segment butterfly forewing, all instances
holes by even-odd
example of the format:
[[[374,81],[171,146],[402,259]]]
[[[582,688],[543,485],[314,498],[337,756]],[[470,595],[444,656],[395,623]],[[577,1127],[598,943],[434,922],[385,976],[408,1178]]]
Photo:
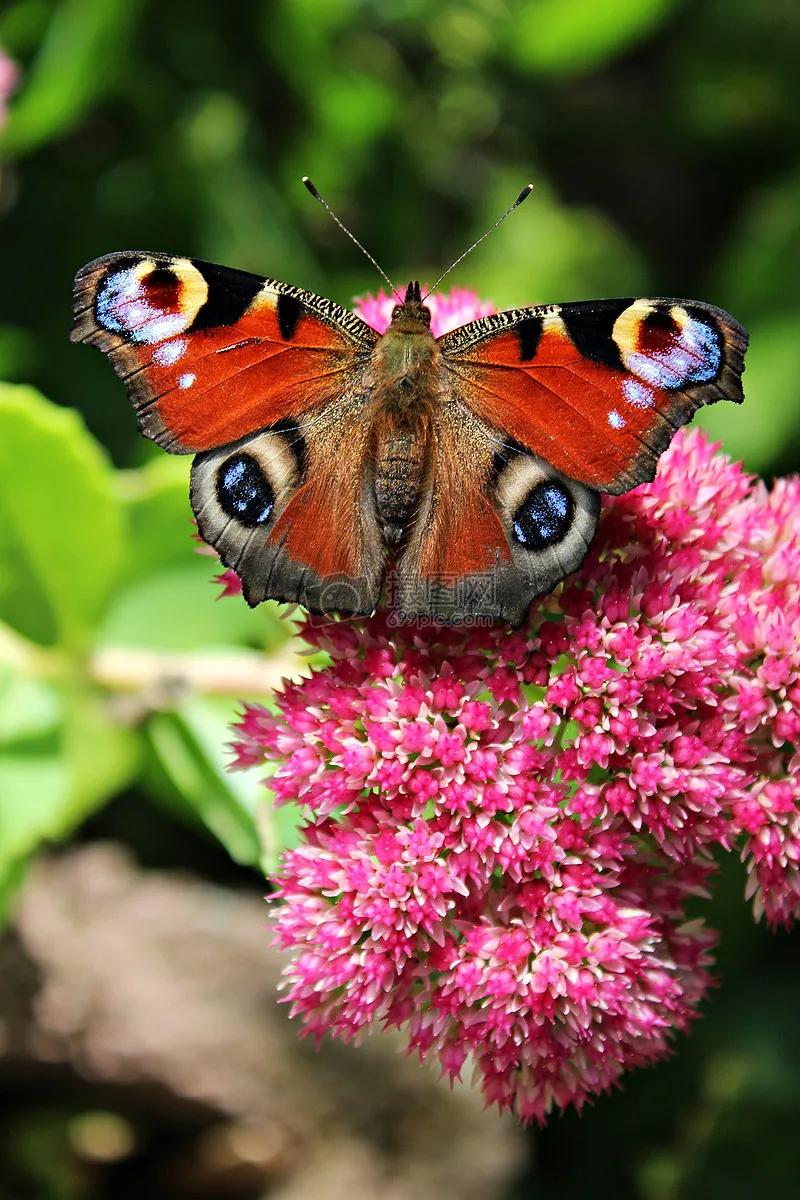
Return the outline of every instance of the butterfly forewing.
[[[347,389],[347,376],[369,352],[378,336],[354,314],[321,297],[276,281],[195,260],[153,253],[125,252],[104,257],[84,267],[75,278],[73,340],[90,342],[105,352],[126,384],[143,433],[171,452],[187,453],[228,444],[282,420],[295,417]]]
[[[444,363],[463,399],[476,414],[569,477],[601,492],[620,493],[654,477],[657,461],[675,433],[700,406],[723,399],[742,401],[741,378],[747,334],[726,312],[709,305],[670,299],[619,299],[512,310],[481,319],[440,338]]]

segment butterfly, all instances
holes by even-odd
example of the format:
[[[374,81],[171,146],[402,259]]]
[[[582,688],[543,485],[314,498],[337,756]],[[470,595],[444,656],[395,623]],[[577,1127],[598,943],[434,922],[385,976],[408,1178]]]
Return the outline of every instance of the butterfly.
[[[312,613],[369,614],[384,600],[405,617],[449,621],[492,619],[519,625],[534,598],[549,592],[583,561],[597,528],[601,494],[621,494],[654,477],[660,454],[699,407],[723,399],[739,402],[747,333],[729,314],[709,304],[665,298],[624,298],[518,308],[486,316],[434,339],[419,282],[410,282],[383,336],[339,304],[298,287],[191,258],[145,251],[107,254],[82,268],[75,279],[73,340],[99,346],[125,382],[142,433],[173,454],[194,454],[189,495],[201,536],[241,578],[244,597],[251,606],[268,599],[300,603]]]

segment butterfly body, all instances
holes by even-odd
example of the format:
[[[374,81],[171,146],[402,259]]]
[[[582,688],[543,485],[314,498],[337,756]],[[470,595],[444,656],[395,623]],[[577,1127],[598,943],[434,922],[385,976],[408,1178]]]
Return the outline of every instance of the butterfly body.
[[[126,382],[144,434],[172,453],[194,453],[190,497],[201,534],[242,578],[244,595],[251,605],[268,598],[298,602],[323,613],[369,613],[385,598],[403,616],[455,620],[482,618],[520,622],[533,598],[549,591],[586,555],[596,529],[601,493],[620,493],[654,476],[659,454],[699,406],[721,399],[740,401],[746,333],[724,311],[692,301],[632,298],[524,308],[497,313],[435,338],[418,283],[410,284],[383,336],[331,301],[285,284],[187,258],[132,251],[95,260],[76,276],[74,339],[99,345]]]
[[[401,543],[423,490],[436,407],[447,400],[441,389],[441,353],[430,331],[431,312],[419,300],[419,284],[411,283],[407,289],[405,302],[396,306],[389,329],[377,342],[371,356],[370,372],[373,398],[373,436],[367,469],[372,484],[383,537],[387,547],[395,547]]]

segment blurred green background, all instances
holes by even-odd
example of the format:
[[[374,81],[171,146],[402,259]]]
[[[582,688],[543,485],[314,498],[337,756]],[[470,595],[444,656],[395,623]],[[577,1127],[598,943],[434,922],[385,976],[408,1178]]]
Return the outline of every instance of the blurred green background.
[[[139,439],[121,386],[100,354],[68,344],[71,279],[80,264],[110,250],[137,248],[184,253],[282,278],[348,303],[381,281],[298,184],[307,172],[394,279],[433,278],[533,179],[534,197],[451,278],[501,306],[634,293],[702,298],[728,308],[751,332],[743,407],[718,406],[701,418],[730,452],[766,478],[800,468],[800,5],[790,0],[287,0],[6,0],[0,10],[0,47],[18,73],[0,131],[0,658],[0,905],[9,918],[31,862],[43,845],[120,838],[146,867],[180,868],[257,895],[277,852],[293,835],[293,815],[265,813],[256,779],[224,774],[226,727],[239,696],[264,693],[295,655],[291,621],[269,605],[252,614],[236,599],[217,604],[212,561],[194,552],[184,462],[160,456]],[[529,1138],[530,1161],[509,1197],[741,1198],[798,1185],[795,1133],[800,1115],[798,937],[753,926],[735,864],[727,866],[708,918],[721,929],[720,988],[671,1063],[636,1077],[581,1118],[569,1115]],[[29,1153],[39,1108],[0,1107],[0,1198],[103,1196],[102,1183]],[[0,57],[0,97],[12,73]]]

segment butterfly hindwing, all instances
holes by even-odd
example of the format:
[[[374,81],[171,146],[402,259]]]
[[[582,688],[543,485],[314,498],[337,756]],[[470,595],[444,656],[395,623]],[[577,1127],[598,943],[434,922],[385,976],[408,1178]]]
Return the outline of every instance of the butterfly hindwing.
[[[468,324],[439,339],[444,360],[466,404],[489,425],[505,433],[565,475],[599,491],[617,494],[653,478],[658,458],[677,431],[703,405],[722,399],[742,401],[741,378],[747,334],[726,312],[709,305],[671,299],[621,299],[510,310]]]
[[[281,420],[294,418],[346,389],[349,374],[370,351],[378,335],[356,316],[327,299],[273,280],[191,259],[154,253],[124,252],[99,258],[82,269],[75,280],[73,340],[93,343],[106,353],[127,386],[142,432],[170,452],[187,453],[229,444]]]
[[[519,445],[501,438],[454,396],[443,407],[433,430],[428,480],[405,548],[396,568],[396,594],[391,597],[401,612],[430,614],[444,621],[480,618],[520,624],[533,598],[548,592],[583,561],[596,529],[600,506],[597,492],[567,477]]]
[[[268,598],[300,603],[314,613],[370,613],[378,603],[385,556],[371,496],[363,485],[369,430],[363,396],[356,391],[330,403],[320,414],[281,423],[237,443],[198,454],[193,462],[190,495],[201,537],[216,549],[223,563],[241,576],[245,599],[253,606]]]

